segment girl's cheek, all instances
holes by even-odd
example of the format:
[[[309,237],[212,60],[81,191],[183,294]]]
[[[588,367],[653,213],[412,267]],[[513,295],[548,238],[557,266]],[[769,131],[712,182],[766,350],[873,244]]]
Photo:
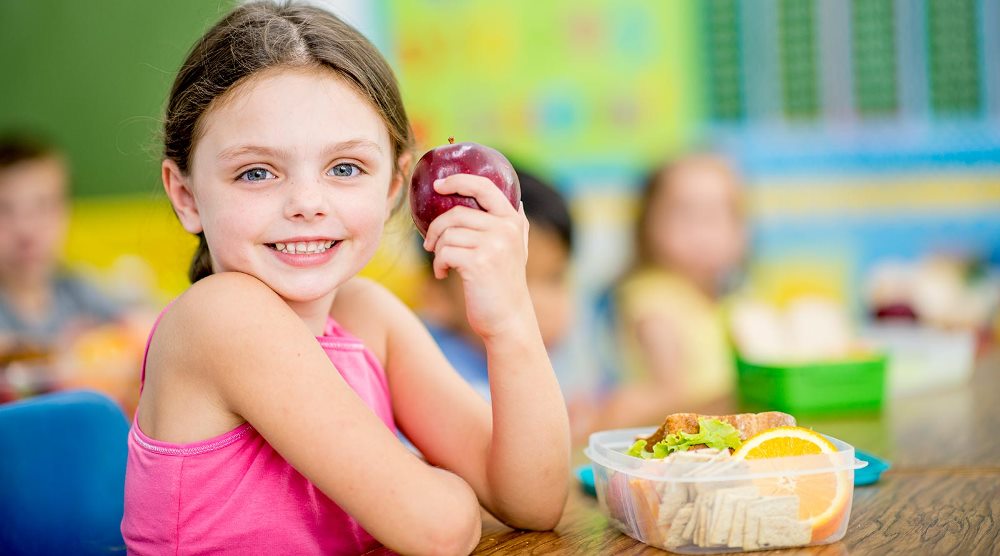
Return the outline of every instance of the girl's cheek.
[[[367,195],[353,199],[343,199],[339,211],[345,218],[355,222],[361,227],[365,228],[384,224],[387,205],[385,200],[375,196]]]

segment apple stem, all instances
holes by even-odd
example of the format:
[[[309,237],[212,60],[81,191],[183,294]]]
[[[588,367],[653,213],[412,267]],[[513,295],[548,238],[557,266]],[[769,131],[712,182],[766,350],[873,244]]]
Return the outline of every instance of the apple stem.
[[[454,144],[455,139],[453,136],[449,136],[448,140],[449,144]]]

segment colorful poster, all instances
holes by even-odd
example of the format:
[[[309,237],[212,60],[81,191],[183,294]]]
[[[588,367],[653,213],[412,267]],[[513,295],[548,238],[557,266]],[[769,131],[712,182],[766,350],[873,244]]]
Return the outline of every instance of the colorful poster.
[[[578,182],[578,171],[596,166],[633,168],[647,164],[687,141],[696,122],[703,119],[695,67],[695,7],[691,2],[609,1],[514,1],[400,0],[389,3],[386,11],[404,97],[422,149],[446,142],[449,136],[489,144],[531,167]]]

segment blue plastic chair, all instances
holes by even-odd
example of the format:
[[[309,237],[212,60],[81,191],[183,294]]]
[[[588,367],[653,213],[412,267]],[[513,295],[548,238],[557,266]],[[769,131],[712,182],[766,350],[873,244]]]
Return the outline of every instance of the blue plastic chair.
[[[80,555],[126,553],[119,526],[123,515],[124,482],[129,424],[120,408],[104,395],[89,391],[70,391],[50,394],[0,406],[0,553],[11,555],[71,554]]]

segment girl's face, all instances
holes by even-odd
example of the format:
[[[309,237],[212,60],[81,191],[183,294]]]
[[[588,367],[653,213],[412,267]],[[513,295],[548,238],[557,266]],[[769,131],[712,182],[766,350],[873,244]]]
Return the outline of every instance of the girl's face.
[[[394,170],[395,162],[386,125],[372,106],[334,72],[317,68],[278,68],[263,72],[227,95],[203,115],[187,178],[188,197],[175,201],[182,223],[189,232],[204,231],[215,272],[238,271],[258,277],[286,300],[299,302],[319,299],[357,273],[374,254],[390,209],[390,199],[401,186],[402,178]]]
[[[670,181],[659,184],[659,191],[652,197],[647,232],[652,253],[656,263],[666,266],[696,282],[710,291],[715,289],[723,278],[739,264],[745,250],[745,230],[741,212],[739,188],[734,175],[722,162],[709,158],[699,158],[684,163],[662,179]]]

